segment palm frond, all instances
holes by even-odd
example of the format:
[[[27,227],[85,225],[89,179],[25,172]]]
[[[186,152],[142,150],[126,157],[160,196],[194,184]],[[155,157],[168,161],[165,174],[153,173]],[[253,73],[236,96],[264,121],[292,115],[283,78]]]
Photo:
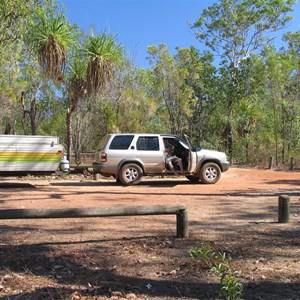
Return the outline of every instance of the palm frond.
[[[66,64],[67,54],[70,49],[74,44],[74,37],[72,27],[62,14],[60,14],[56,17],[51,16],[49,17],[45,15],[41,16],[40,21],[33,33],[34,43],[38,53],[39,61],[43,71],[47,77],[53,79],[58,82],[62,82]]]
[[[123,58],[124,54],[123,47],[117,43],[114,36],[103,33],[97,36],[91,35],[88,39],[85,49],[86,52],[89,57],[89,61],[87,69],[87,90],[88,94],[93,95],[100,93],[100,92],[108,82],[110,82],[113,76],[114,70],[114,65]]]
[[[87,66],[86,62],[83,58],[79,56],[75,56],[73,59],[72,63],[70,66],[71,73],[71,77],[69,81],[70,83],[69,88],[69,92],[71,96],[71,98],[82,98],[85,96],[86,92],[86,72]]]

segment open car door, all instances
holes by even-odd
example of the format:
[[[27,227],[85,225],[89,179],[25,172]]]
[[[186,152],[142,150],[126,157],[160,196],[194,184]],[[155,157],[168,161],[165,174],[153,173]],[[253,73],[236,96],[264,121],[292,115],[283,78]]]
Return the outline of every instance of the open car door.
[[[191,172],[196,169],[197,163],[197,157],[196,153],[192,151],[192,147],[188,136],[185,133],[184,135],[185,141],[187,144],[189,149],[188,162],[188,171]]]

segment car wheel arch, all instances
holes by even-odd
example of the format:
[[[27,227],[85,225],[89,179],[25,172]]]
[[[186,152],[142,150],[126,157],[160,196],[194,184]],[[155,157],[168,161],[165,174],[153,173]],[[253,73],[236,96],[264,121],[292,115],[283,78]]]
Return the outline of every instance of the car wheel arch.
[[[135,164],[139,166],[142,170],[143,174],[145,172],[144,167],[141,161],[137,160],[128,159],[124,159],[120,161],[116,170],[116,174],[115,175],[117,179],[118,177],[118,175],[122,167],[126,164]]]
[[[204,159],[203,161],[202,159],[198,165],[198,170],[196,171],[200,172],[201,169],[205,164],[210,163],[214,163],[218,165],[221,171],[223,171],[222,168],[222,166],[219,160],[213,159]]]

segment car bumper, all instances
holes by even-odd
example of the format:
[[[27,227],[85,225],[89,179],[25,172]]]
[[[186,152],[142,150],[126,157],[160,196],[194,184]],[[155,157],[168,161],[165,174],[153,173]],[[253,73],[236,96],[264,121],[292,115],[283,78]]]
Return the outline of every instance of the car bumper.
[[[99,174],[107,176],[108,175],[114,175],[116,170],[115,171],[115,166],[111,165],[105,165],[93,162],[95,163],[92,164],[94,173],[99,173]]]
[[[223,172],[227,171],[228,170],[230,165],[229,162],[223,162],[225,163],[221,163],[222,171]]]

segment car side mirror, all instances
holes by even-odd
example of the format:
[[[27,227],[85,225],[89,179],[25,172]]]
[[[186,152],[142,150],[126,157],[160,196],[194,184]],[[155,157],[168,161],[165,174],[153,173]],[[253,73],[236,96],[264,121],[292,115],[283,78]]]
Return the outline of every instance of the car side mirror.
[[[201,151],[201,149],[200,145],[196,145],[193,150],[193,151],[197,152]]]

